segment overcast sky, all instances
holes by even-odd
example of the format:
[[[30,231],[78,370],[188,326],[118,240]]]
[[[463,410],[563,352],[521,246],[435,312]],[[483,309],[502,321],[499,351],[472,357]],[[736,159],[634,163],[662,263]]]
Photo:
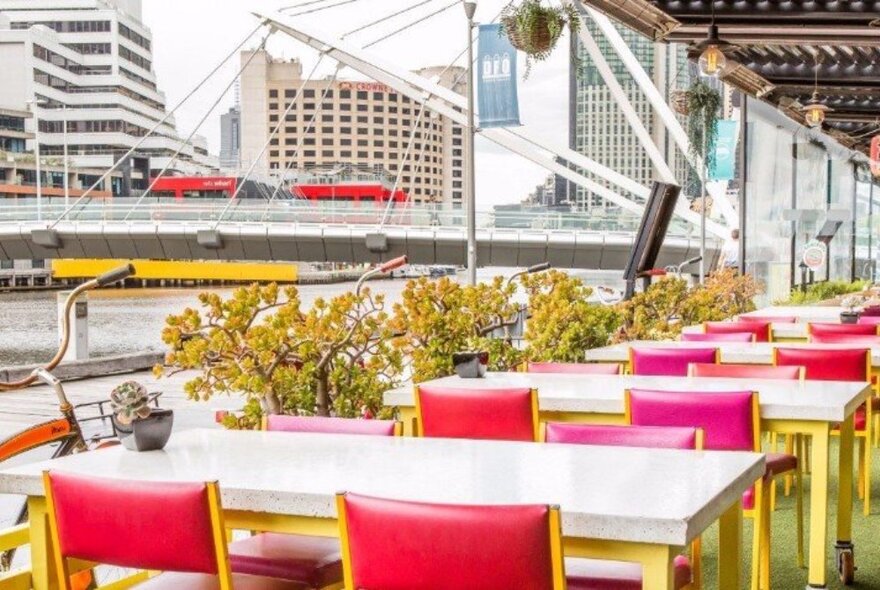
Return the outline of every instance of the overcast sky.
[[[261,10],[271,12],[306,0],[144,0],[144,21],[152,29],[154,40],[154,68],[170,109],[174,107],[199,81],[231,52],[259,22],[250,12]],[[384,60],[408,69],[434,65],[449,65],[465,47],[467,35],[463,9],[457,5],[374,46],[369,50]],[[522,124],[531,132],[561,145],[567,145],[568,80],[567,75],[567,39],[563,39],[550,61],[535,65],[528,80],[519,79]],[[504,151],[488,142],[477,139],[477,201],[479,209],[489,209],[493,204],[518,202],[546,178],[548,172],[517,155]],[[348,2],[345,6],[295,17],[310,27],[340,35],[423,0],[330,0],[300,9],[306,11],[318,6]],[[194,97],[177,111],[178,129],[186,134],[192,131],[237,73],[241,63],[237,55]],[[422,17],[452,4],[454,0],[432,0],[417,9],[347,38],[351,42],[362,46]],[[277,32],[268,42],[269,51],[277,56],[301,58],[307,74],[317,59],[317,53],[304,45]],[[233,94],[228,92],[198,131],[208,138],[212,153],[219,153],[219,115],[233,105]],[[478,0],[477,21],[491,22],[508,0]],[[330,75],[335,65],[325,60],[319,67],[318,76]],[[363,79],[362,75],[347,67],[340,78]],[[246,48],[257,47],[262,37],[262,31],[248,41]]]

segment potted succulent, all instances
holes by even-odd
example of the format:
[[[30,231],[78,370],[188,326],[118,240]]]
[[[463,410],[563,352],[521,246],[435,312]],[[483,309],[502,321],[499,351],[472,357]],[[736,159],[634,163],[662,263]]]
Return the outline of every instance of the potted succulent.
[[[453,365],[457,375],[462,378],[481,378],[485,377],[488,367],[489,357],[489,353],[485,351],[477,351],[475,352],[461,352],[453,353],[452,357]]]
[[[577,34],[582,24],[580,17],[574,5],[566,2],[561,6],[552,6],[540,0],[524,0],[518,4],[510,3],[503,9],[500,21],[502,31],[508,38],[513,46],[526,54],[526,69],[523,77],[528,78],[533,60],[544,61],[550,56],[566,27],[568,28],[572,36]],[[580,72],[579,59],[572,43],[572,63],[576,71]]]
[[[860,295],[854,295],[848,295],[841,300],[841,306],[846,310],[840,313],[840,321],[844,324],[854,324],[858,322],[861,314],[857,309],[864,303],[865,299]]]
[[[110,395],[110,401],[113,413],[112,419],[114,427],[120,440],[125,448],[134,451],[150,451],[163,449],[170,436],[173,424],[173,411],[150,407],[150,398],[145,386],[135,381],[127,381],[113,389]]]

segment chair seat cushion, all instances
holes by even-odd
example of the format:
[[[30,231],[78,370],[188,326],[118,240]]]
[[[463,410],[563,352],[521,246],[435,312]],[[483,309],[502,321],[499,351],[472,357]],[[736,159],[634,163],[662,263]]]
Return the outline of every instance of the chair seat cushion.
[[[342,582],[342,568],[340,544],[337,538],[315,536],[262,533],[229,544],[229,559],[233,572],[291,580],[305,584],[310,588],[317,588]]]
[[[220,586],[217,576],[202,574],[172,573],[164,573],[132,587],[138,590],[219,590]],[[267,577],[233,574],[233,586],[235,590],[312,590],[309,586],[299,583]]]
[[[857,432],[863,432],[866,430],[867,414],[866,406],[863,403],[856,411],[854,415],[854,430]],[[876,406],[877,402],[880,402],[880,399],[874,398],[872,401],[872,411]],[[835,425],[834,428],[835,431],[839,430],[839,425]]]
[[[567,590],[642,590],[642,569],[639,564],[626,562],[577,558],[566,558],[565,562]],[[692,575],[690,563],[686,556],[677,556],[674,561],[674,589],[679,590],[690,584]]]
[[[779,475],[796,469],[799,461],[795,455],[780,453],[766,453],[766,466],[765,477],[772,478]]]

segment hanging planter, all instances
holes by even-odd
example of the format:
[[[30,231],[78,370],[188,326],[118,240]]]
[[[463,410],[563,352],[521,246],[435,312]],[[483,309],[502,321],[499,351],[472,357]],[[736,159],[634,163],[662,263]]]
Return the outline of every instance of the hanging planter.
[[[526,54],[526,69],[524,77],[528,77],[533,61],[544,61],[551,55],[566,27],[573,36],[577,34],[581,26],[581,20],[576,8],[571,4],[566,4],[560,7],[546,5],[540,0],[524,0],[516,7],[512,3],[505,7],[500,20],[502,32],[507,36],[513,46]],[[578,72],[580,61],[575,52],[572,51],[572,62]]]
[[[687,116],[689,112],[688,107],[688,91],[679,89],[672,91],[670,98],[670,103],[674,111],[680,115]]]
[[[688,140],[689,138],[691,156],[703,161],[704,170],[711,170],[714,163],[715,147],[717,139],[717,123],[722,105],[722,101],[720,93],[703,82],[696,82],[687,92]]]

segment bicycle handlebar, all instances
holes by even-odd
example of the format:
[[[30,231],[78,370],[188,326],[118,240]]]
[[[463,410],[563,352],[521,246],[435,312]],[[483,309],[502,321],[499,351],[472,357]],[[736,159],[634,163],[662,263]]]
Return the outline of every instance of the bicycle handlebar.
[[[99,275],[95,280],[98,287],[103,287],[119,281],[125,280],[135,273],[135,267],[131,264],[127,264]]]

